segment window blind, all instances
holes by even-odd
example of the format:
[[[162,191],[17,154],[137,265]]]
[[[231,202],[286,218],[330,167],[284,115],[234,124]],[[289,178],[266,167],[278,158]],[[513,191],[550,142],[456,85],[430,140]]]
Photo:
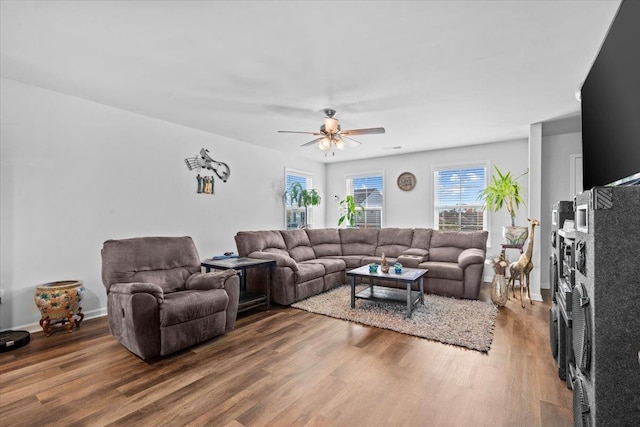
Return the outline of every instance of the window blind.
[[[356,215],[355,226],[362,228],[382,228],[383,204],[383,177],[380,173],[372,175],[354,176],[347,178],[346,182],[347,186],[347,194],[353,196],[356,205],[361,206],[364,210],[357,210]]]
[[[486,229],[486,219],[480,195],[486,186],[486,167],[481,165],[476,167],[437,169],[434,176],[435,186],[435,198],[434,203],[437,219],[438,229],[442,230],[473,231]]]

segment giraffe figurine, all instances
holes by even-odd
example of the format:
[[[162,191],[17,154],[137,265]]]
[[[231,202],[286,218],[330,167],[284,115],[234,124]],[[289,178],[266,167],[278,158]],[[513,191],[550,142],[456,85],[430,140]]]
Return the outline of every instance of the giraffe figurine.
[[[536,226],[540,225],[539,221],[535,219],[527,219],[531,224],[531,229],[529,234],[529,238],[526,250],[523,254],[521,254],[518,260],[509,265],[510,276],[507,290],[510,285],[512,288],[513,297],[515,298],[515,279],[519,280],[520,284],[520,300],[522,308],[524,308],[523,291],[525,286],[527,290],[527,295],[532,305],[534,304],[530,294],[530,273],[533,268],[533,264],[531,260],[534,242],[534,232]]]

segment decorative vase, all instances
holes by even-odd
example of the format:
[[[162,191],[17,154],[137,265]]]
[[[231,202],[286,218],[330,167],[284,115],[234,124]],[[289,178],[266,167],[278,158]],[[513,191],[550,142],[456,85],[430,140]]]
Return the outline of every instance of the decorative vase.
[[[394,265],[395,273],[397,274],[401,274],[402,272],[402,264],[398,262],[397,261]]]
[[[49,336],[53,329],[53,325],[59,323],[62,327],[68,322],[66,326],[68,332],[72,332],[73,326],[79,327],[84,315],[81,311],[80,303],[83,297],[84,291],[83,281],[77,280],[68,280],[42,284],[37,286],[34,300],[41,313],[40,325],[43,329],[46,335]]]
[[[528,237],[528,227],[520,226],[504,226],[502,230],[502,234],[507,244],[514,245],[523,245]]]
[[[493,278],[490,290],[490,296],[493,303],[500,307],[504,306],[508,299],[508,292],[507,281],[504,274],[495,274]]]
[[[385,255],[383,251],[382,253],[381,260],[381,271],[384,273],[388,273],[390,269],[390,266],[389,266]]]
[[[376,264],[370,264],[369,267],[369,272],[372,273],[376,273],[378,269],[378,265]]]

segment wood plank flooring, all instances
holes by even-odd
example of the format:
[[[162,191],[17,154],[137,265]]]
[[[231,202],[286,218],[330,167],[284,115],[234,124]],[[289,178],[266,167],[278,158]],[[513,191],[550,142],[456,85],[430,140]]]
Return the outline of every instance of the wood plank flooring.
[[[109,335],[106,318],[87,320],[74,333],[58,332],[49,337],[37,332],[26,347],[0,354],[0,424],[10,426],[57,425],[216,426],[567,426],[572,424],[572,395],[558,375],[548,344],[548,312],[550,305],[548,292],[544,302],[522,308],[513,299],[499,312],[491,351],[487,354],[283,307],[274,307],[269,313],[257,312],[240,315],[234,332],[150,364],[131,354]],[[480,299],[488,300],[488,289],[485,283]]]

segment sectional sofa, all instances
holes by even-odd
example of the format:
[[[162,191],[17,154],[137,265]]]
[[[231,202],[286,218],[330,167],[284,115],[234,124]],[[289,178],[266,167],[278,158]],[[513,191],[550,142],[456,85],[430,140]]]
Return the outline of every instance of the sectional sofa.
[[[254,231],[241,231],[236,234],[235,240],[239,256],[275,260],[276,266],[271,286],[271,300],[279,304],[287,305],[325,291],[347,282],[346,271],[374,262],[379,263],[383,252],[390,263],[400,262],[404,267],[428,268],[424,285],[426,293],[477,300],[482,282],[488,232],[448,232],[422,228],[344,229],[309,229]],[[247,282],[258,288],[263,288],[267,282],[266,273],[257,269],[247,270]]]

